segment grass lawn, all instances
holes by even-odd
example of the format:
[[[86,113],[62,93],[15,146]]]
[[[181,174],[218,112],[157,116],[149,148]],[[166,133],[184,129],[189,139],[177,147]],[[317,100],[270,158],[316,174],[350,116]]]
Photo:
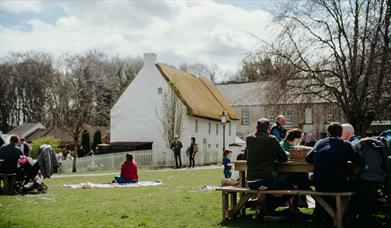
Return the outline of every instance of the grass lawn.
[[[163,182],[164,186],[134,188],[88,189],[74,190],[62,185],[67,184],[75,184],[87,181],[95,183],[109,183],[113,178],[112,174],[97,176],[74,176],[49,179],[45,181],[49,188],[47,194],[37,195],[15,196],[0,196],[0,227],[278,227],[319,227],[321,226],[295,222],[275,223],[267,223],[254,220],[250,211],[246,217],[227,222],[221,223],[221,193],[212,191],[201,191],[201,187],[205,185],[218,185],[222,176],[222,168],[213,168],[209,169],[153,170],[139,169],[140,180],[159,180]]]

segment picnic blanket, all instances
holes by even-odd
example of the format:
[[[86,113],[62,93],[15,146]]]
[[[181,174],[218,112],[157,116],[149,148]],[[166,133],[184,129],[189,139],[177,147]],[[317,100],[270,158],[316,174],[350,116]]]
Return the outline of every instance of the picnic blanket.
[[[65,187],[69,187],[73,189],[82,189],[101,188],[119,188],[134,187],[138,187],[155,186],[164,185],[159,181],[140,181],[136,183],[122,184],[113,183],[101,184],[96,184],[89,182],[85,182],[77,184],[64,184]]]

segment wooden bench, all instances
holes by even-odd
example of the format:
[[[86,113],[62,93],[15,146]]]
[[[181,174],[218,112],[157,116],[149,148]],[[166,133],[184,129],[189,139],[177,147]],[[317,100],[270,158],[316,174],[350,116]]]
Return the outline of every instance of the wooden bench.
[[[309,195],[313,197],[325,210],[328,214],[332,217],[334,225],[339,228],[343,227],[342,219],[347,207],[347,204],[350,197],[356,193],[350,192],[319,192],[307,190],[250,190],[249,188],[241,187],[228,186],[224,187],[219,187],[215,189],[222,192],[222,206],[223,220],[231,219],[237,216],[241,211],[243,216],[246,210],[245,205],[247,201],[251,198],[256,195],[293,195]],[[334,210],[332,206],[327,203],[322,197],[326,197],[324,196],[335,197],[336,201],[336,209]],[[238,193],[240,197],[238,201]]]

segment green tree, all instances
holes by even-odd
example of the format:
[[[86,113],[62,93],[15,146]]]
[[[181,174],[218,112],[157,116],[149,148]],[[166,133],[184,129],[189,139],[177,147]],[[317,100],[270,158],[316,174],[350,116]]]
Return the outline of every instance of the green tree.
[[[97,145],[102,144],[101,132],[102,131],[98,130],[94,133],[92,148],[95,153]]]
[[[84,156],[89,153],[91,148],[90,139],[90,135],[88,131],[89,130],[84,130],[82,134],[81,144],[83,148],[84,152],[84,154],[81,154],[79,155]],[[83,152],[82,150],[81,152]]]

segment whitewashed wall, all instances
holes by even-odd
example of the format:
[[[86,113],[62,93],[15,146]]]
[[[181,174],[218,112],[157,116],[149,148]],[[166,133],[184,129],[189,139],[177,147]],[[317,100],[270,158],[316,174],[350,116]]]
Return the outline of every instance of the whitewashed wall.
[[[167,83],[155,65],[156,61],[156,54],[144,54],[144,65],[136,77],[124,92],[112,109],[111,112],[111,142],[122,141],[138,141],[153,142],[152,146],[154,155],[159,152],[161,152],[161,148],[165,147],[161,131],[161,123],[158,115],[160,112],[162,101],[162,94],[158,94],[158,88],[161,87],[163,91],[167,90]]]

